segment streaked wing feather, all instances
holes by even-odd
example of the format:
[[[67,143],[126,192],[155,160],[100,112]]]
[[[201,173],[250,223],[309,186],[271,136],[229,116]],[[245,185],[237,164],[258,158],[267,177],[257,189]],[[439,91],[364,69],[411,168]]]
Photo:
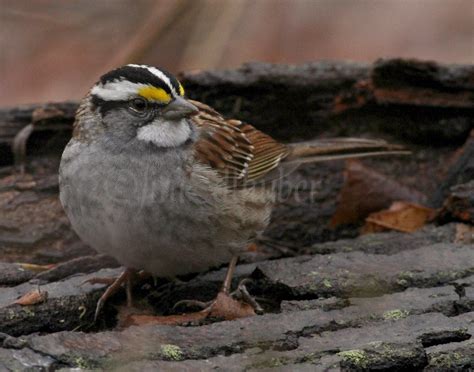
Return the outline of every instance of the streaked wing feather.
[[[237,120],[226,120],[218,113],[208,106],[199,102],[190,101],[200,109],[199,113],[193,117],[193,121],[201,130],[201,137],[196,143],[196,156],[201,162],[210,166],[218,171],[227,182],[230,187],[241,187],[245,184],[259,179],[278,166],[281,160],[287,156],[289,151],[286,145],[279,143],[269,136],[250,125]]]
[[[273,169],[277,167],[282,159],[287,156],[288,152],[287,146],[276,141],[271,137],[256,129],[249,124],[241,123],[242,130],[254,147],[254,155],[251,162],[249,164],[247,177],[247,181],[255,181],[266,174]]]

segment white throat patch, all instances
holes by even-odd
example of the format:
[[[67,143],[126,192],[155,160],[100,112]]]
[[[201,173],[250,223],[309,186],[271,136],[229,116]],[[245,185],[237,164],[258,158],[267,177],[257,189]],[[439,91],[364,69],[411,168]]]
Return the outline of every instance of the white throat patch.
[[[160,147],[176,147],[181,145],[189,139],[192,133],[190,126],[185,119],[183,119],[177,122],[171,122],[156,120],[149,124],[139,128],[137,132],[137,138],[143,141],[150,142]]]

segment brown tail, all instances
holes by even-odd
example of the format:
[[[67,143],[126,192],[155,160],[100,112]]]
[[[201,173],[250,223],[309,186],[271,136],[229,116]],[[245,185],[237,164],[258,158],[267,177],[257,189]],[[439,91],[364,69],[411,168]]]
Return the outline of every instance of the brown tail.
[[[378,140],[351,138],[332,138],[330,139],[322,139],[292,144],[288,145],[289,149],[289,153],[283,162],[288,163],[300,163],[318,162],[332,160],[375,156],[388,155],[396,155],[400,154],[405,155],[412,153],[406,150],[400,145],[392,145],[382,140]]]

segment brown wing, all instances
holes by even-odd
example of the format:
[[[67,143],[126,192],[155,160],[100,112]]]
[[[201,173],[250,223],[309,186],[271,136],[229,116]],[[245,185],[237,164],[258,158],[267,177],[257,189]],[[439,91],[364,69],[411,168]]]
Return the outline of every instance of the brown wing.
[[[230,187],[241,187],[248,183],[259,179],[278,166],[281,160],[288,155],[289,151],[287,146],[278,142],[250,125],[237,120],[227,120],[214,110],[205,104],[195,101],[190,101],[201,110],[197,115],[193,117],[193,121],[201,130],[200,138],[196,143],[196,156],[201,162],[210,166],[219,172]]]

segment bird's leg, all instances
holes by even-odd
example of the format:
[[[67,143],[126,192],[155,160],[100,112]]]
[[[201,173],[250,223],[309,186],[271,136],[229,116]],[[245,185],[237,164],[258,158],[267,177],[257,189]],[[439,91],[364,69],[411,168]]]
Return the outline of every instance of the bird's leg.
[[[238,259],[235,255],[230,262],[223,283],[219,292],[214,300],[208,302],[194,301],[180,301],[173,307],[175,308],[180,305],[195,306],[202,308],[201,313],[207,316],[217,317],[227,319],[229,320],[252,315],[256,313],[262,313],[263,311],[256,301],[252,298],[245,287],[245,281],[242,281],[237,291],[242,299],[246,302],[243,303],[235,300],[230,292],[232,279]]]
[[[226,275],[220,291],[226,294],[229,294],[231,286],[232,279],[238,259],[238,256],[234,256],[231,260],[227,269]]]
[[[238,256],[234,256],[229,264],[221,289],[217,295],[216,299],[210,304],[208,308],[204,309],[203,312],[207,311],[208,316],[222,318],[229,320],[255,315],[256,311],[261,312],[260,306],[251,298],[243,283],[238,290],[242,293],[241,297],[245,302],[237,301],[230,293],[231,284],[236,265],[238,260]],[[245,301],[245,300],[251,299],[251,301]]]
[[[121,286],[125,283],[126,287],[127,301],[127,305],[131,307],[132,301],[132,295],[131,290],[132,284],[132,280],[136,275],[136,270],[128,268],[119,276],[115,279],[113,283],[109,286],[99,299],[97,303],[94,317],[94,321],[97,321],[99,313],[107,300],[119,290]],[[90,282],[94,283],[93,278]]]
[[[161,316],[139,315],[130,315],[127,319],[125,326],[151,324],[186,324],[190,322],[194,322],[201,321],[209,317],[230,320],[254,315],[261,312],[261,308],[249,294],[245,286],[245,281],[241,282],[235,296],[240,298],[247,302],[239,301],[233,298],[234,294],[230,294],[231,283],[237,262],[238,258],[236,255],[230,262],[223,283],[219,292],[214,300],[206,302],[187,300],[180,301],[175,304],[173,309],[181,305],[192,306],[201,308],[202,310],[197,312],[175,315]]]
[[[233,256],[230,262],[226,272],[225,278],[222,285],[219,293],[229,294],[233,275],[238,260],[238,256]],[[203,311],[213,306],[217,298],[210,301],[205,302],[197,300],[183,300],[179,301],[173,306],[173,310],[179,307],[179,306],[196,307],[203,309]]]

